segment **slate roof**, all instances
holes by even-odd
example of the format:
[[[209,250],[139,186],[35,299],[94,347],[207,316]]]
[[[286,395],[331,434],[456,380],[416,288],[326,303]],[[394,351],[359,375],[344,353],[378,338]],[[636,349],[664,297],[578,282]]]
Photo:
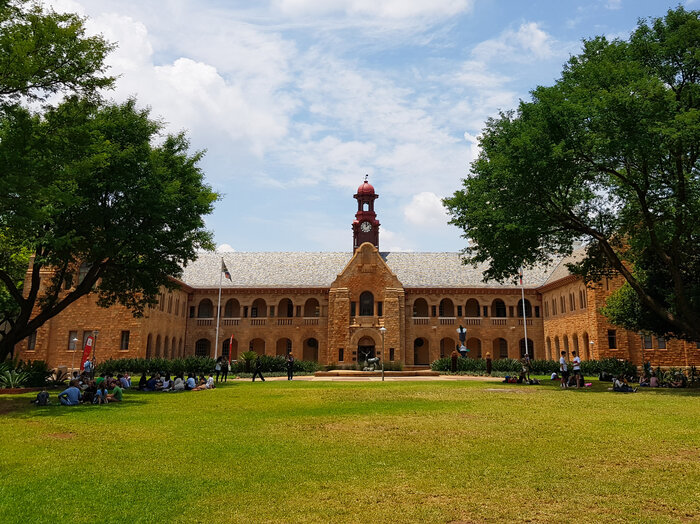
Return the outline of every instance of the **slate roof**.
[[[586,248],[582,247],[575,250],[567,257],[562,258],[550,273],[544,284],[546,285],[571,275],[567,265],[578,262],[586,255]]]
[[[254,288],[277,287],[329,287],[353,256],[350,252],[229,252],[225,253],[203,253],[185,268],[181,280],[193,288],[207,288],[218,287],[220,275],[220,262],[222,255],[233,281],[224,278],[221,285],[225,288],[238,287]],[[513,287],[511,283],[484,282],[482,277],[487,264],[482,264],[476,268],[462,264],[460,254],[455,252],[431,253],[403,252],[381,252],[380,254],[404,286],[409,288],[420,287],[484,287],[488,288]],[[551,275],[553,266],[542,266],[525,272],[524,279],[526,289],[542,286]]]

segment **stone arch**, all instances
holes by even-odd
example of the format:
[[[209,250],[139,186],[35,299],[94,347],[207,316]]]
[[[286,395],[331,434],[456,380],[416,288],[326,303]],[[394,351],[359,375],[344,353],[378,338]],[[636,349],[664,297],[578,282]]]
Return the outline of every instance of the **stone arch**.
[[[458,345],[456,341],[449,337],[445,337],[440,340],[440,358],[450,357],[452,353]]]
[[[213,304],[211,300],[207,298],[201,300],[198,306],[197,315],[198,318],[213,318]]]
[[[571,337],[572,341],[573,350],[577,352],[576,353],[581,359],[578,336],[575,332]]]
[[[359,316],[374,316],[374,298],[373,294],[369,291],[365,291],[360,294],[359,303]]]
[[[439,317],[455,317],[455,311],[454,304],[452,300],[448,298],[445,298],[440,301],[439,308]]]
[[[413,304],[413,317],[429,317],[429,310],[427,301],[423,298],[417,298]]]
[[[554,337],[555,354],[554,359],[555,360],[559,361],[561,349],[560,342],[558,335]]]
[[[315,298],[310,298],[305,301],[304,307],[304,317],[320,317],[320,308],[319,301]]]
[[[587,332],[584,332],[582,336],[583,355],[580,357],[584,360],[590,360],[592,357],[592,353],[591,351],[589,337]]]
[[[180,358],[184,357],[183,344],[182,338],[180,338],[178,344],[178,355]]]
[[[359,346],[361,339],[367,337],[371,338],[375,347],[381,347],[381,336],[377,330],[373,328],[363,328],[355,331],[352,336],[349,344],[353,351]]]
[[[472,358],[482,358],[482,349],[481,340],[477,338],[472,337],[472,338],[467,339],[465,344],[469,352],[469,356]]]
[[[166,335],[164,339],[163,350],[163,357],[167,359],[168,357],[169,359],[169,336]]]
[[[146,351],[146,358],[148,359],[153,358],[153,338],[152,334],[149,333],[147,338]]]
[[[527,351],[530,358],[534,359],[535,352],[534,343],[531,339],[527,338]],[[526,350],[525,338],[521,338],[519,342],[520,358],[524,358]]]
[[[251,318],[262,318],[267,317],[267,305],[265,300],[261,298],[256,298],[253,302],[251,306],[250,313]]]
[[[287,338],[281,338],[277,340],[276,347],[276,356],[287,356],[292,350],[292,343],[291,339]]]
[[[224,309],[224,315],[223,313],[224,318],[240,318],[240,304],[238,300],[234,298],[227,300]]]
[[[552,352],[552,342],[550,337],[547,337],[546,342],[546,357],[549,361],[554,359]]]
[[[302,359],[308,361],[312,361],[317,362],[319,353],[319,341],[315,338],[311,337],[304,340],[303,344],[302,355],[303,355]]]
[[[423,337],[419,337],[414,340],[414,365],[430,365],[430,347],[429,340]]]
[[[501,299],[495,299],[491,305],[491,316],[493,317],[502,318],[507,316],[505,302]]]
[[[465,317],[480,317],[480,308],[478,300],[472,298],[467,301],[465,307]]]
[[[532,307],[530,301],[527,299],[525,299],[525,310],[526,318],[531,318],[532,316]],[[522,299],[518,301],[517,308],[517,316],[521,318],[523,317],[523,301]]]
[[[493,340],[492,347],[492,354],[494,359],[496,358],[500,359],[504,358],[508,358],[508,345],[507,341],[503,338],[500,337]]]
[[[265,355],[265,340],[260,338],[253,338],[249,343],[249,351],[253,351],[259,355]]]
[[[195,356],[204,357],[209,357],[211,352],[211,341],[206,338],[201,338],[195,342]]]
[[[156,358],[160,358],[161,356],[161,338],[160,334],[156,336],[155,353]]]
[[[563,335],[563,350],[564,350],[566,354],[565,356],[568,361],[569,358],[570,351],[569,348],[569,340],[567,335]]]
[[[277,308],[277,317],[284,318],[289,318],[294,316],[294,307],[293,303],[291,299],[285,297],[279,301]]]

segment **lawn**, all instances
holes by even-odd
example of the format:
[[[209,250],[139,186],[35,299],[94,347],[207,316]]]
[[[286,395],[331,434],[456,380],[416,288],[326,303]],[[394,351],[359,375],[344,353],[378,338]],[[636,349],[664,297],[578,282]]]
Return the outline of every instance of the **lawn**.
[[[471,381],[419,382],[279,382],[233,383],[213,391],[173,394],[128,392],[122,405],[37,408],[29,405],[29,396],[0,396],[0,439],[0,522],[278,522],[377,522],[586,521],[627,522],[700,521],[700,396],[697,391],[643,390],[633,395],[605,392],[606,385],[595,383],[592,391],[561,391],[553,384],[527,386]]]

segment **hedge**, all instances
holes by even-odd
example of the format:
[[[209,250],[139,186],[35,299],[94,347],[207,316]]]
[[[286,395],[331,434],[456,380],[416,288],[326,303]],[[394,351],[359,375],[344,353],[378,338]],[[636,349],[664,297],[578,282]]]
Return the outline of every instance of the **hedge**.
[[[622,374],[632,377],[637,375],[637,369],[635,365],[628,361],[611,358],[600,360],[586,360],[581,362],[582,373],[586,376],[596,376],[602,373],[615,376]],[[485,359],[457,358],[457,371],[483,374],[486,370],[486,363]],[[552,360],[531,360],[531,367],[532,373],[538,375],[548,375],[559,370],[559,362]],[[497,359],[492,361],[492,370],[496,372],[505,372],[520,373],[522,366],[519,360],[511,359]],[[431,370],[446,372],[451,370],[451,358],[443,358],[435,361],[431,364]],[[571,362],[568,369],[572,368]]]

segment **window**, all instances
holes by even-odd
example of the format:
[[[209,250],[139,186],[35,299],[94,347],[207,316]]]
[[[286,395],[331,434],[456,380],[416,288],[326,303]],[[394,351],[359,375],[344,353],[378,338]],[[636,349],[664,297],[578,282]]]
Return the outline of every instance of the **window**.
[[[170,296],[168,298],[168,305],[167,310],[168,308],[168,313],[172,313],[173,298],[174,297]]]
[[[507,342],[504,338],[499,338],[499,358],[508,358],[508,347]]]
[[[383,302],[379,301],[377,303],[377,316],[382,317],[383,315]]]
[[[395,359],[395,350],[394,348],[390,348],[389,353],[390,357],[389,359],[390,361],[394,361]]]
[[[535,317],[538,318],[540,317],[540,306],[535,306]]]
[[[252,306],[250,311],[252,312],[250,314],[251,318],[257,318],[258,316],[258,309],[256,306]]]
[[[462,307],[463,306],[459,305],[457,307],[457,315],[458,317],[462,317]]]
[[[612,329],[608,331],[608,345],[609,349],[617,349],[616,332],[616,330]]]
[[[36,348],[36,341],[37,335],[36,330],[30,334],[27,340],[27,351],[34,351]]]
[[[658,349],[666,349],[666,344],[665,337],[657,337],[657,341]]]
[[[435,305],[434,305],[432,306],[431,307],[431,316],[433,317],[437,316],[437,309]]]
[[[195,316],[195,308],[194,306],[190,306],[189,312],[189,316],[190,318],[194,318]]]
[[[545,318],[549,317],[549,309],[548,304],[546,301],[544,304],[544,314]]]
[[[357,307],[357,303],[353,301],[353,302],[350,303],[350,315],[353,317],[357,316],[356,315]]]
[[[484,317],[488,317],[488,306],[483,306],[483,315]]]
[[[501,318],[506,317],[506,307],[503,301],[499,299],[495,299],[492,305],[492,315],[495,317],[499,317]]]
[[[374,300],[373,295],[370,291],[366,291],[360,294],[360,316],[374,316]]]
[[[130,332],[128,331],[122,331],[121,333],[121,337],[120,350],[125,351],[129,349],[129,344]]]
[[[78,278],[78,284],[81,284],[87,275],[91,267],[91,266],[85,263],[81,264],[81,265],[79,269]]]
[[[642,334],[641,336],[643,349],[653,349],[652,338],[652,336],[648,334]]]
[[[82,346],[80,347],[84,348],[87,342],[89,336],[90,337],[93,333],[92,329],[88,331],[83,331],[82,342]]]
[[[566,311],[566,305],[565,298],[562,296],[560,296],[560,306],[561,312],[563,315]]]
[[[555,316],[557,315],[557,304],[556,299],[552,299],[552,315]]]
[[[575,309],[575,299],[573,293],[570,293],[569,296],[569,309],[570,311],[574,311]]]
[[[77,331],[69,331],[68,342],[68,350],[71,351],[75,351],[77,348],[78,337],[77,339],[78,332]]]
[[[345,361],[344,360],[344,348],[339,348],[338,358],[339,362]]]
[[[274,317],[275,315],[275,306],[270,306],[270,311],[269,315],[270,317]]]

